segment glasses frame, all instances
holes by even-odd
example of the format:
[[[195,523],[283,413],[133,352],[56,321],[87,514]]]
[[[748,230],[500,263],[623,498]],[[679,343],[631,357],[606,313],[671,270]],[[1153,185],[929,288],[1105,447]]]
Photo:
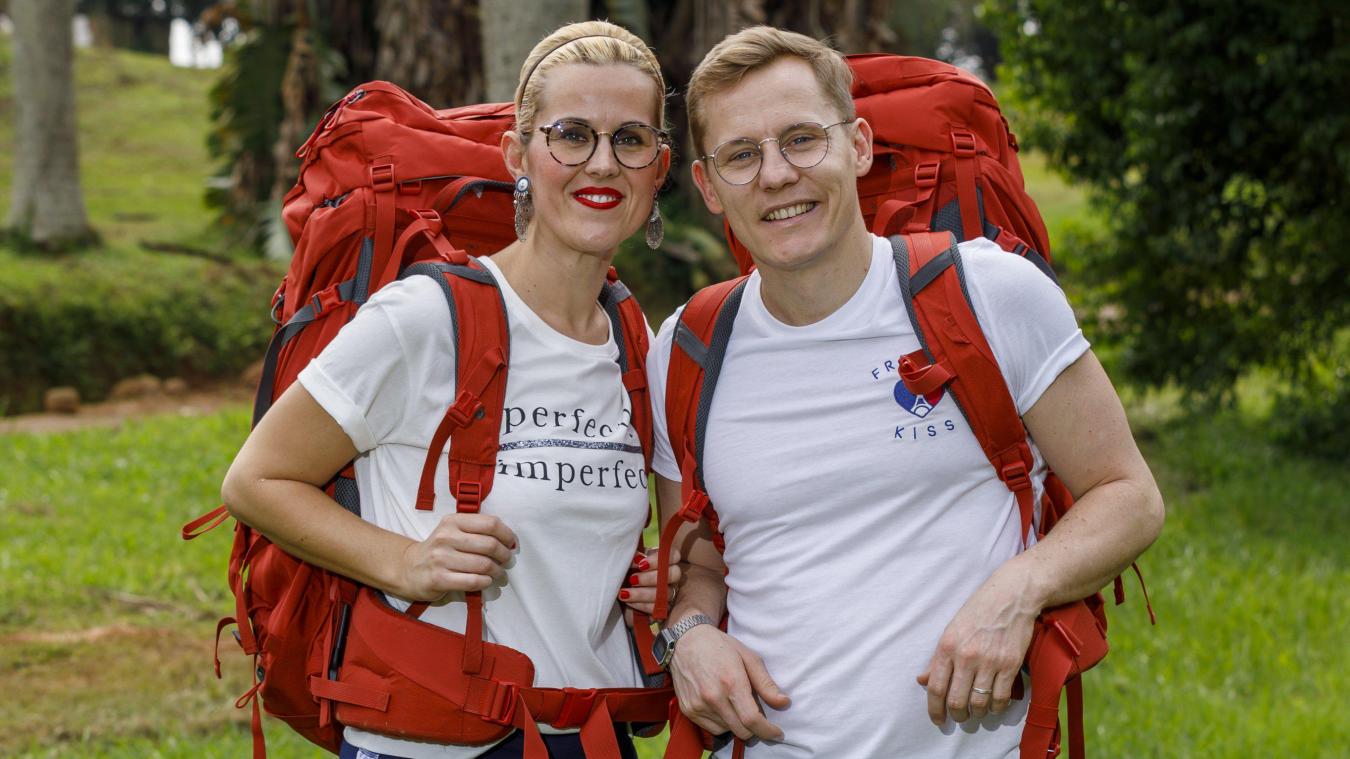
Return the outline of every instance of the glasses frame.
[[[738,182],[729,180],[722,172],[715,159],[716,154],[726,145],[741,141],[752,142],[748,137],[738,137],[726,140],[714,147],[711,152],[698,158],[709,164],[723,181],[732,186],[742,186],[754,182],[762,170],[764,159],[763,145],[768,142],[777,142],[779,152],[787,163],[798,169],[810,169],[822,162],[830,151],[829,128],[852,123],[857,119],[846,119],[827,125],[812,121],[797,122],[783,129],[777,136],[769,137],[754,143],[759,155],[759,161],[755,171],[748,179]],[[794,129],[807,125],[820,127],[826,136],[826,149],[814,163],[804,166],[798,164],[791,159],[781,145],[781,138]]]
[[[661,147],[671,145],[670,136],[666,131],[640,122],[632,122],[624,124],[612,131],[600,131],[583,121],[575,119],[560,119],[548,125],[537,128],[544,135],[549,155],[560,165],[571,167],[583,165],[593,157],[602,136],[607,137],[615,160],[626,168],[637,170],[645,168],[653,164],[661,155]],[[591,150],[584,159],[573,163],[565,162],[552,152],[551,147],[552,132],[566,122],[583,126],[591,131],[593,137]],[[639,166],[629,165],[622,159],[614,142],[616,132],[631,127],[639,127],[651,130],[657,135],[657,148],[651,160]]]

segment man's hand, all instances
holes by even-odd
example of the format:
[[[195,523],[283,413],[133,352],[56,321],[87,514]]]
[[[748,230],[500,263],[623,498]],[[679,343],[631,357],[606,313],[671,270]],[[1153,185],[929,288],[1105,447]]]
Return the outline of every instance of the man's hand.
[[[929,717],[935,725],[942,726],[949,715],[954,722],[983,719],[989,712],[1000,713],[1009,707],[1012,688],[1031,640],[1034,621],[1041,611],[1025,562],[1014,559],[995,572],[961,608],[943,633],[927,670],[917,678],[918,684],[927,688]]]
[[[435,602],[452,592],[481,591],[503,576],[517,541],[515,534],[497,517],[483,514],[454,513],[446,515],[425,540],[408,545],[402,556],[401,585],[395,593],[409,600]]]
[[[677,642],[671,668],[676,693],[681,710],[696,724],[714,734],[731,732],[744,741],[754,738],[779,742],[783,737],[782,730],[767,720],[755,699],[756,695],[774,709],[786,709],[790,701],[771,678],[760,657],[730,636],[713,626],[704,624],[690,629]]]

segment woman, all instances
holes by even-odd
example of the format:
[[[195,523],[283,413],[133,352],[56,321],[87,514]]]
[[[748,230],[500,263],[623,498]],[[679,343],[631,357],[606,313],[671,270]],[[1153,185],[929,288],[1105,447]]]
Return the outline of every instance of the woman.
[[[466,619],[461,593],[483,591],[485,638],[529,655],[537,686],[591,688],[636,687],[642,684],[625,625],[614,599],[628,575],[637,536],[648,519],[647,477],[616,360],[618,348],[597,298],[619,243],[646,223],[651,245],[659,244],[660,222],[654,199],[669,167],[669,148],[662,131],[665,86],[653,54],[636,36],[604,21],[565,26],[539,43],[525,62],[516,96],[517,128],[501,141],[506,164],[517,180],[517,241],[483,263],[500,284],[510,330],[511,361],[495,485],[478,514],[456,514],[453,497],[438,492],[434,511],[418,512],[413,506],[426,446],[454,393],[454,346],[445,298],[430,277],[411,277],[383,288],[304,371],[255,428],[227,474],[222,493],[230,511],[290,553],[382,591],[395,608],[431,601],[421,620],[462,632]],[[455,759],[521,756],[520,731],[494,746],[424,743],[347,728],[341,756]],[[319,488],[355,457],[364,519],[346,512]],[[541,726],[552,757],[582,756],[579,738]],[[635,756],[628,736],[619,736],[624,756]],[[651,601],[645,589],[631,592],[630,601]]]

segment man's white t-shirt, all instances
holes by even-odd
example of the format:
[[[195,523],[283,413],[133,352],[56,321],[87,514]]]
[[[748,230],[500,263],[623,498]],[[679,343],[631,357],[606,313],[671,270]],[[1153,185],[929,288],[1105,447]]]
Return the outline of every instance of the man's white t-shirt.
[[[927,719],[926,692],[914,679],[925,670],[943,630],[963,604],[993,571],[1021,549],[1019,512],[1013,496],[997,478],[959,410],[946,392],[917,399],[899,381],[897,359],[920,348],[905,309],[888,240],[874,237],[872,263],[859,289],[844,306],[817,323],[796,328],[779,322],[764,308],[758,273],[749,277],[710,408],[703,462],[704,480],[726,541],[728,632],[764,658],[768,671],[793,701],[787,709],[766,714],[785,731],[782,743],[750,743],[747,756],[781,758],[1016,757],[1027,701],[982,721],[936,727]],[[968,291],[1019,411],[1025,413],[1059,374],[1089,349],[1062,291],[1026,260],[981,239],[960,244]],[[663,325],[648,357],[656,426],[654,469],[669,480],[681,479],[666,432],[664,391],[676,314]],[[1037,488],[1045,475],[1037,452]]]
[[[510,330],[510,364],[494,487],[480,511],[497,516],[517,535],[519,547],[507,569],[505,582],[484,590],[484,638],[525,652],[535,664],[535,685],[546,687],[639,687],[639,670],[616,597],[631,564],[638,537],[649,516],[648,487],[640,441],[631,426],[631,405],[621,381],[614,334],[602,345],[583,344],[552,329],[519,298],[491,259],[480,259],[501,284]],[[299,375],[299,381],[343,428],[361,454],[355,464],[363,518],[381,527],[421,541],[456,507],[448,489],[446,455],[437,467],[435,510],[419,511],[413,506],[429,443],[455,393],[453,342],[448,305],[437,282],[419,275],[383,287]],[[481,754],[487,747],[443,746],[409,741],[347,728],[346,739],[358,748],[416,759],[465,759]],[[427,610],[421,620],[462,632],[465,624],[465,603],[453,601]],[[390,599],[400,609],[407,603]]]

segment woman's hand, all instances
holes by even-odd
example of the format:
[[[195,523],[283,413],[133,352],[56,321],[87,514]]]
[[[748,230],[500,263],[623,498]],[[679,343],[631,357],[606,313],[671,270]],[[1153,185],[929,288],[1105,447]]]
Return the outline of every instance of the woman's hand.
[[[655,603],[658,565],[658,548],[650,548],[644,553],[640,552],[636,554],[623,588],[619,592],[619,600],[635,611],[651,615]],[[679,563],[681,557],[678,548],[672,548],[670,555],[669,591],[672,604],[682,575]]]
[[[399,596],[414,601],[436,602],[453,592],[480,591],[504,577],[505,567],[517,545],[516,535],[498,518],[487,514],[455,513],[446,515],[425,540],[409,544],[402,555],[402,587],[393,591]]]

